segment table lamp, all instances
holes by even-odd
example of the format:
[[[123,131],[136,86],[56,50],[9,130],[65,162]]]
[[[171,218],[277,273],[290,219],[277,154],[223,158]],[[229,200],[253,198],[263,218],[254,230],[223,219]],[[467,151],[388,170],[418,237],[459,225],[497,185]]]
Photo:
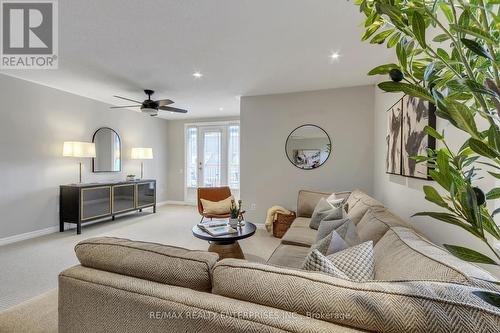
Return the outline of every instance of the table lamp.
[[[141,179],[143,178],[144,170],[143,164],[143,160],[153,159],[153,153],[152,148],[132,148],[131,155],[131,159],[136,160],[141,160]]]
[[[73,141],[69,142],[64,142],[63,147],[63,156],[67,157],[86,158],[92,158],[96,157],[96,151],[94,143],[84,142],[76,142]],[[82,183],[82,162],[80,159],[79,164],[79,183]]]

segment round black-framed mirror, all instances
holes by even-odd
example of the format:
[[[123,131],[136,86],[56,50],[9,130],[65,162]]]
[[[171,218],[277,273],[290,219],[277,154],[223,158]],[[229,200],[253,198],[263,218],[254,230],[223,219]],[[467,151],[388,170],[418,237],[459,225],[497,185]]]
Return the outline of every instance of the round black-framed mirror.
[[[289,161],[296,167],[303,170],[313,170],[323,165],[327,161],[331,154],[332,146],[331,140],[327,132],[322,128],[313,124],[304,124],[294,129],[288,136],[285,145],[285,153]]]
[[[96,157],[92,159],[92,170],[94,173],[103,172],[120,172],[122,164],[121,155],[122,157],[121,148],[121,139],[118,133],[114,129],[107,127],[101,127],[95,131],[92,141],[95,145],[96,153]]]

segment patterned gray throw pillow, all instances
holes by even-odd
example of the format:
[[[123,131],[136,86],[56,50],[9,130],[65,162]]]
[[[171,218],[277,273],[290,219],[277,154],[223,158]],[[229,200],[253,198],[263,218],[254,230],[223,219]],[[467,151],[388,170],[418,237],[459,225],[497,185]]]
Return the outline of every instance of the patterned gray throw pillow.
[[[306,270],[323,272],[335,277],[352,280],[358,282],[365,282],[374,278],[374,262],[373,245],[372,240],[358,245],[325,257],[325,256],[315,249],[312,250],[306,258],[302,268]]]
[[[309,227],[317,230],[322,220],[328,217],[331,220],[336,216],[344,217],[343,216],[342,204],[336,203],[333,204],[329,202],[324,198],[321,198],[314,210],[310,222]]]
[[[312,250],[306,258],[304,263],[302,269],[310,271],[316,271],[323,272],[335,277],[346,279],[348,279],[347,275],[337,268],[336,268],[334,264],[317,250]]]
[[[373,241],[368,241],[361,244],[348,248],[344,250],[327,256],[326,258],[332,262],[334,266],[343,272],[350,280],[361,282],[374,279],[374,262]]]

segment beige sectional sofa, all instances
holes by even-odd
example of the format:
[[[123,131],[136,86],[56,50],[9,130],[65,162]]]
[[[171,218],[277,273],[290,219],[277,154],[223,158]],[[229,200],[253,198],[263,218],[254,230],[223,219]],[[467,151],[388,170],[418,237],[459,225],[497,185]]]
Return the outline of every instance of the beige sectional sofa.
[[[360,191],[337,193],[346,198],[349,206],[347,216],[355,223],[360,239],[374,241],[375,280],[361,283],[341,279],[317,272],[302,271],[300,267],[316,238],[317,231],[309,228],[309,220],[317,202],[331,193],[304,191],[299,192],[296,219],[266,264],[252,263],[243,260],[227,259],[217,262],[216,255],[202,251],[192,251],[163,245],[108,238],[91,239],[78,244],[75,250],[81,264],[62,272],[59,277],[59,332],[334,332],[498,332],[500,325],[500,310],[478,299],[472,292],[479,289],[498,290],[495,277],[480,268],[455,258],[414,231],[402,220],[390,212],[379,202]]]

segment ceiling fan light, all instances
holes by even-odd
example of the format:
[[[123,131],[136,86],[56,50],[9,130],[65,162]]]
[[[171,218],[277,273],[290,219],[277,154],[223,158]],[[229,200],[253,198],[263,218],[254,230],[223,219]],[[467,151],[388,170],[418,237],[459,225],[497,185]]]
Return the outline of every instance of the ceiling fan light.
[[[158,114],[158,110],[155,108],[144,107],[140,109],[142,110],[141,111],[148,114],[152,116],[156,116]]]

